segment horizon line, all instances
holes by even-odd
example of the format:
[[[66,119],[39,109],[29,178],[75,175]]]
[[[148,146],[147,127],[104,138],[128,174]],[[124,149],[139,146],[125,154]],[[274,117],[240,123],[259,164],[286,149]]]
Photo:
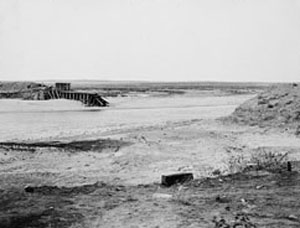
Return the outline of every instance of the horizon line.
[[[257,83],[266,84],[287,83],[300,83],[300,81],[240,81],[212,80],[185,80],[187,81],[176,80],[172,81],[168,80],[160,80],[162,81],[156,80],[126,80],[109,79],[111,80],[105,79],[45,79],[43,80],[39,79],[35,79],[29,80],[31,79],[21,80],[14,80],[0,79],[0,82],[53,82],[57,81],[62,82],[60,81],[69,82],[106,82],[135,83]]]

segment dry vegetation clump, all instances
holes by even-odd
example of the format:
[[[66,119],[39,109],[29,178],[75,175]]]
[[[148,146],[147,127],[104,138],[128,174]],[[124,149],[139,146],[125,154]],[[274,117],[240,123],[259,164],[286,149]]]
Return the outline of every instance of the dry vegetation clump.
[[[289,131],[291,131],[298,135],[300,134],[300,85],[295,83],[286,85],[288,84],[274,86],[265,91],[258,95],[254,98],[247,101],[237,108],[231,116],[226,119],[233,122],[238,123],[254,126],[264,127],[269,128],[280,128]]]
[[[256,170],[266,170],[272,172],[279,172],[287,169],[288,156],[288,152],[284,153],[277,152],[267,151],[263,148],[259,148],[257,153],[251,155],[250,159],[250,163],[253,164]]]
[[[249,156],[247,157],[242,154],[232,154],[229,158],[226,163],[227,167],[227,172],[230,174],[245,172],[252,171],[267,171],[273,173],[279,173],[288,169],[288,152],[284,153],[270,151],[265,148],[259,148]]]
[[[243,154],[234,154],[236,155],[231,155],[227,161],[226,160],[227,169],[226,171],[231,174],[235,173],[239,173],[244,171],[247,166],[248,168],[248,165],[249,161],[247,160]]]

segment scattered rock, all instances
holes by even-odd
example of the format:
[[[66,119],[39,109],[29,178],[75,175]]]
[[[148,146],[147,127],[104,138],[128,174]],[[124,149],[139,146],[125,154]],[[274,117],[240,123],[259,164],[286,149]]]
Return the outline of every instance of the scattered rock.
[[[27,186],[24,188],[25,192],[32,193],[34,192],[34,187],[28,186]]]
[[[236,217],[235,215],[235,220],[233,226],[231,227],[236,228],[256,228],[256,225],[252,223],[247,215],[243,213],[237,213]]]
[[[126,191],[125,186],[119,186],[115,187],[115,190],[118,191],[125,191],[125,189]]]
[[[261,185],[258,185],[260,186],[256,186],[257,191],[258,190],[263,188],[265,186]]]
[[[241,200],[241,202],[243,205],[247,205],[248,204],[247,199],[246,201],[243,197]]]
[[[223,217],[219,218],[218,218],[215,216],[212,221],[215,225],[215,228],[230,228],[230,226],[227,222]]]
[[[173,196],[169,194],[159,193],[154,193],[152,197],[156,199],[171,199],[172,197]]]
[[[231,200],[225,196],[217,196],[215,200],[217,201],[215,202],[222,203],[229,203]]]
[[[211,173],[215,176],[217,176],[221,175],[221,171],[218,169],[215,170]]]
[[[300,220],[298,218],[298,217],[292,214],[288,216],[288,219],[296,221]]]

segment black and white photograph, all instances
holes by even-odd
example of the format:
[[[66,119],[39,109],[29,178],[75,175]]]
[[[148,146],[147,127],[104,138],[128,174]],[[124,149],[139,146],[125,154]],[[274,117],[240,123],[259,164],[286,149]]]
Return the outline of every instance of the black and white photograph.
[[[0,228],[300,228],[300,0],[0,0]]]

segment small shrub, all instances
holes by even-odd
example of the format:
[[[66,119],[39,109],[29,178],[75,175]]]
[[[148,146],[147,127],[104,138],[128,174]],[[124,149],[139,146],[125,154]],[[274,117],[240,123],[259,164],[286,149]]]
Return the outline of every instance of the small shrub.
[[[254,170],[256,171],[263,170],[271,172],[279,172],[285,169],[287,164],[288,158],[288,153],[283,153],[271,151],[269,151],[265,148],[259,148],[256,152],[256,153],[251,154],[250,157],[246,157],[242,154],[234,154],[230,156],[226,163],[227,165],[227,169],[230,174],[249,171]]]
[[[247,163],[248,163],[243,154],[235,154],[230,156],[227,162],[227,166],[228,172],[232,174],[232,173],[236,173],[241,172],[247,167]]]
[[[251,155],[250,162],[251,163],[255,165],[256,170],[265,170],[269,171],[274,172],[280,171],[286,166],[288,153],[283,153],[277,152],[267,151],[263,148],[259,148],[257,153]]]

